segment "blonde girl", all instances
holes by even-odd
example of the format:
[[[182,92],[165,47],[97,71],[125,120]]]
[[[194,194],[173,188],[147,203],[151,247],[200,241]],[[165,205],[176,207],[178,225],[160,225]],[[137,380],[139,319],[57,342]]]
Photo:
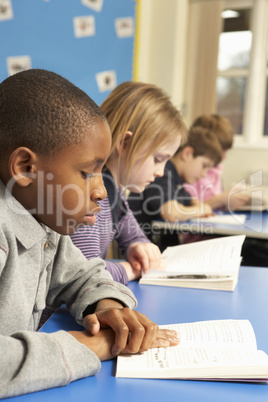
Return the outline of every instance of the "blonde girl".
[[[101,211],[96,218],[95,226],[84,226],[71,236],[74,243],[88,259],[94,257],[106,258],[109,247],[113,239],[115,239],[123,259],[118,262],[106,260],[106,268],[116,281],[126,284],[130,281],[141,276],[142,271],[159,268],[161,264],[161,254],[159,248],[148,240],[145,234],[147,228],[141,228],[129,208],[125,193],[127,189],[133,192],[140,193],[158,177],[163,175],[166,162],[172,157],[180,145],[186,140],[187,130],[180,113],[163,90],[154,85],[138,82],[124,82],[114,89],[100,107],[106,116],[110,126],[112,137],[112,146],[103,174],[104,183],[107,190],[107,197],[99,203],[101,207]]]

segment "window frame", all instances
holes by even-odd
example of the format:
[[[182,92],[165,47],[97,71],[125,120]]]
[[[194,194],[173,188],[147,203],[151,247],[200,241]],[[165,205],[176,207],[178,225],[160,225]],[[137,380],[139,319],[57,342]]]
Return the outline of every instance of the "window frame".
[[[250,53],[250,59],[249,68],[241,69],[236,68],[218,71],[216,76],[225,78],[232,77],[247,78],[247,87],[245,99],[245,105],[243,123],[243,134],[235,135],[234,144],[234,148],[268,148],[268,136],[264,136],[265,103],[266,99],[266,91],[268,79],[267,57],[268,45],[268,0],[245,0],[242,2],[239,0],[224,0],[223,9],[242,9],[251,8],[253,13],[251,26],[252,36],[252,45]]]

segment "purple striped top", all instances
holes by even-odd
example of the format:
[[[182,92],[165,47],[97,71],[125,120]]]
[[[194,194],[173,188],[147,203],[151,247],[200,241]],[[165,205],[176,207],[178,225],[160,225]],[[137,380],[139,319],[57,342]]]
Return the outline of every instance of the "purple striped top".
[[[87,259],[98,257],[105,259],[110,245],[113,239],[116,239],[120,252],[124,259],[126,259],[127,249],[133,242],[147,243],[151,241],[146,237],[129,207],[125,197],[121,191],[120,195],[124,202],[127,209],[125,215],[121,218],[116,226],[113,223],[110,204],[108,196],[98,204],[101,206],[101,211],[96,217],[96,222],[94,226],[83,226],[71,236],[73,243],[80,249]],[[128,278],[123,265],[118,262],[107,260],[105,260],[106,268],[112,275],[114,280],[124,284],[128,284]]]

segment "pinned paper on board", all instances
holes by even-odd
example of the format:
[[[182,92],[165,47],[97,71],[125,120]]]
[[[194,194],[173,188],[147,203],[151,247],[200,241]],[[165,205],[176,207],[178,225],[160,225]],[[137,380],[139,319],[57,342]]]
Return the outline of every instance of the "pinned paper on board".
[[[96,74],[96,78],[99,91],[102,92],[113,90],[116,86],[116,72],[112,70],[113,71],[107,71],[101,72]]]
[[[128,17],[124,18],[119,18],[115,19],[115,28],[117,37],[121,38],[130,37],[134,36],[134,21],[132,17]]]
[[[14,57],[8,57],[7,59],[7,63],[8,75],[11,76],[19,72],[27,70],[31,68],[31,64],[32,65],[30,56],[18,56]]]
[[[11,0],[0,0],[0,21],[12,19],[13,17],[13,12]]]
[[[51,0],[0,0],[0,74],[3,78],[28,69],[41,67],[54,71],[56,67],[58,73],[66,73],[69,79],[91,96],[97,104],[101,104],[109,92],[114,89],[119,82],[131,80],[133,72],[133,52],[135,29],[135,0]],[[73,3],[67,14],[63,12],[62,3],[68,2]],[[84,61],[74,68],[73,54],[77,58]],[[21,3],[28,3],[28,1],[36,5],[26,10]],[[20,12],[20,5],[25,12]],[[49,21],[49,29],[47,29],[47,21]],[[59,31],[59,20],[61,22]]]
[[[102,8],[103,2],[103,0],[81,0],[82,5],[86,6],[98,12],[100,12]]]
[[[82,37],[94,36],[95,34],[95,20],[94,16],[84,16],[82,17],[75,17],[73,18],[74,26],[74,35],[79,38]]]

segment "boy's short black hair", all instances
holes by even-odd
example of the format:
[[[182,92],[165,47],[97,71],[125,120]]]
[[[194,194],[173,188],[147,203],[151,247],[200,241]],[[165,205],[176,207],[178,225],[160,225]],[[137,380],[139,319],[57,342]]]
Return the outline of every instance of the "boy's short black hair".
[[[61,76],[53,72],[40,69],[31,69],[16,74],[4,80],[0,85],[0,157],[21,146],[28,147],[34,152],[49,156],[53,155],[58,151],[69,145],[78,144],[85,136],[84,130],[85,125],[91,126],[101,121],[106,121],[104,114],[92,99],[83,91]]]

